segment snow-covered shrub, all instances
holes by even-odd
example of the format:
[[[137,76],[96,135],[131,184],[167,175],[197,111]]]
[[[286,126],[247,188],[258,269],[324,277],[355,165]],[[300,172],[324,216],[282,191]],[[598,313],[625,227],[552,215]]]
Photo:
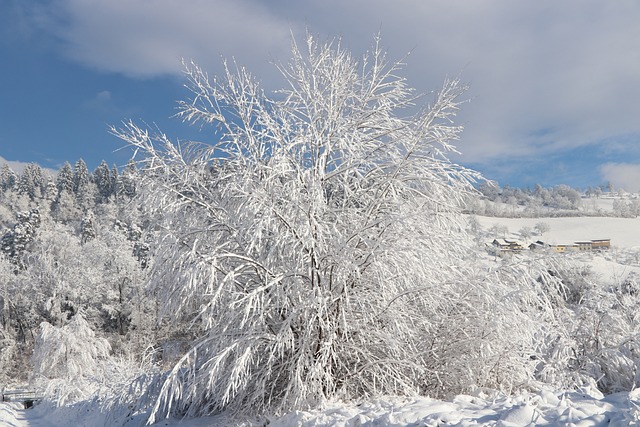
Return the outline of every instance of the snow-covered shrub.
[[[523,267],[509,266],[501,273],[487,277],[483,268],[466,265],[473,244],[461,215],[461,203],[477,174],[452,163],[445,157],[462,128],[452,124],[464,89],[457,80],[447,80],[431,103],[415,114],[414,103],[419,100],[399,76],[400,64],[389,63],[378,45],[359,62],[337,43],[318,44],[309,36],[304,53],[294,43],[291,63],[279,67],[288,85],[273,98],[267,97],[245,69],[228,70],[224,78],[211,80],[195,65],[186,70],[193,99],[181,103],[181,116],[188,121],[215,124],[215,143],[175,145],[163,135],[153,135],[131,123],[112,131],[146,156],[141,162],[146,187],[138,189],[162,233],[156,243],[152,282],[163,303],[164,317],[179,322],[194,320],[204,332],[156,388],[152,419],[170,414],[194,415],[219,411],[280,411],[312,406],[330,397],[357,398],[386,394],[427,393],[443,397],[476,385],[507,388],[526,383],[533,371],[534,332],[545,305],[531,286],[535,277]]]
[[[536,374],[537,379],[560,388],[572,388],[593,382],[604,393],[634,390],[640,383],[640,300],[631,282],[612,287],[599,284],[597,276],[589,269],[579,264],[575,259],[564,257],[556,257],[546,260],[550,272],[540,280],[549,301],[553,303],[555,322],[541,341],[540,362]]]
[[[604,288],[597,292],[593,292],[589,300],[578,309],[575,324],[575,334],[580,345],[579,358],[588,360],[588,374],[596,380],[601,391],[608,393],[632,390],[640,386],[640,300],[635,292],[628,292],[629,288],[624,283],[616,289]]]
[[[34,351],[32,359],[34,382],[44,388],[47,398],[56,402],[61,405],[71,401],[86,398],[93,393],[104,380],[109,369],[110,355],[110,346],[107,340],[96,336],[94,331],[81,313],[76,313],[69,323],[61,327],[56,327],[44,322],[40,325],[40,330],[35,342]]]

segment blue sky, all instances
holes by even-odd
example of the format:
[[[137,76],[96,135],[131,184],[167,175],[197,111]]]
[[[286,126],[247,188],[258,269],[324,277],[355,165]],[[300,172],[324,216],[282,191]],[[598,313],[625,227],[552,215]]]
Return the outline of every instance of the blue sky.
[[[356,55],[365,52],[378,30],[392,58],[405,58],[408,83],[419,91],[437,90],[447,76],[459,76],[470,84],[469,103],[464,105],[458,119],[465,127],[456,160],[503,184],[522,186],[567,184],[581,188],[610,181],[630,191],[640,191],[640,24],[640,2],[633,0],[602,1],[584,0],[515,2],[511,0],[309,0],[152,0],[0,0],[0,158],[13,162],[35,162],[55,170],[66,160],[72,163],[81,157],[94,169],[103,158],[111,164],[125,165],[130,154],[107,129],[127,119],[156,125],[171,137],[207,139],[208,135],[186,127],[170,117],[175,113],[176,101],[187,95],[182,86],[180,58],[192,59],[213,74],[219,73],[222,58],[234,58],[261,79],[267,90],[279,88],[279,79],[272,61],[287,61],[291,35],[302,38],[307,30],[323,38],[339,37]]]

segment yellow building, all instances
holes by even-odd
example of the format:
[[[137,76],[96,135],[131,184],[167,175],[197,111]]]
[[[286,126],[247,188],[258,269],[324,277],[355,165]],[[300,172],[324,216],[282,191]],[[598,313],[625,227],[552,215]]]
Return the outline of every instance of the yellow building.
[[[595,240],[591,240],[592,244],[592,249],[595,250],[606,250],[610,249],[611,245],[611,243],[610,239],[599,239]]]

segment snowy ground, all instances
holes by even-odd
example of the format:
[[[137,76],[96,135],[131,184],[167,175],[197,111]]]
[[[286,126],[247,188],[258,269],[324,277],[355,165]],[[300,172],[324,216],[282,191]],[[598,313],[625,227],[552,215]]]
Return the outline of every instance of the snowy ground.
[[[500,426],[504,427],[527,426],[591,426],[634,425],[640,415],[635,394],[624,393],[604,397],[597,392],[578,393],[574,392],[558,394],[546,391],[535,394],[524,394],[508,397],[500,394],[489,396],[481,394],[477,396],[460,395],[448,403],[423,397],[399,400],[386,400],[354,406],[334,405],[320,411],[305,413],[294,413],[273,422],[269,426],[285,427],[294,426],[398,426],[461,426]]]
[[[426,397],[382,399],[357,405],[337,403],[329,403],[323,409],[309,412],[299,411],[269,421],[269,427],[285,427],[302,426],[306,427],[353,426],[422,426],[426,427],[447,426],[469,427],[474,426],[516,427],[527,426],[559,426],[594,427],[640,425],[640,390],[629,393],[619,393],[605,397],[596,390],[587,388],[577,392],[556,393],[545,390],[535,393],[524,393],[512,396],[496,393],[489,395],[479,391],[475,396],[461,395],[447,402],[430,399]],[[43,408],[23,409],[13,404],[0,404],[0,425],[8,427],[37,427],[72,426],[97,427],[105,425],[105,418],[88,410],[80,411],[59,410],[52,413]],[[160,421],[156,426],[175,427],[197,427],[230,425],[230,419],[218,417],[209,417],[201,419]],[[126,427],[137,426],[141,418],[127,422]],[[264,425],[265,419],[257,425]]]

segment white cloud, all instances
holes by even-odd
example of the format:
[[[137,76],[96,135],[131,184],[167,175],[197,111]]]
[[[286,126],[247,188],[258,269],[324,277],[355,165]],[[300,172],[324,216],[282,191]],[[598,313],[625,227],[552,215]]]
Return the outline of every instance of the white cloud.
[[[84,107],[94,109],[98,109],[104,111],[109,111],[115,109],[113,105],[112,98],[112,93],[106,89],[95,94],[92,98],[88,100],[84,103]]]
[[[341,36],[344,44],[356,52],[362,52],[369,46],[373,34],[380,30],[393,58],[400,58],[410,51],[406,73],[412,85],[422,91],[437,89],[446,75],[462,75],[471,85],[470,96],[474,101],[465,106],[459,119],[467,126],[461,145],[465,161],[489,162],[497,158],[538,156],[595,143],[602,139],[640,134],[640,87],[637,83],[640,70],[640,3],[631,1],[609,2],[590,0],[515,2],[508,0],[400,0],[393,2],[381,0],[324,1],[320,2],[238,0],[231,2],[219,0],[156,0],[152,2],[140,0],[58,0],[55,11],[39,14],[41,25],[62,40],[67,55],[80,63],[102,70],[140,77],[180,73],[179,58],[194,59],[213,73],[219,72],[220,57],[235,57],[256,75],[269,81],[277,74],[268,61],[287,58],[291,32],[299,36],[307,29],[324,37]]]
[[[18,175],[19,175],[23,172],[25,168],[29,163],[18,161],[13,161],[7,160],[0,155],[0,167],[6,164]],[[53,178],[57,173],[57,171],[53,169],[44,167],[41,166],[42,170],[47,174]]]
[[[106,102],[110,101],[112,96],[110,91],[106,90],[100,91],[102,92],[97,93],[95,99],[98,101],[102,102]]]
[[[231,2],[219,0],[190,0],[177,2],[173,0],[156,0],[152,2],[137,0],[99,0],[88,2],[84,0],[59,0],[54,10],[41,10],[41,26],[63,40],[66,55],[80,63],[104,71],[117,72],[136,77],[147,77],[168,74],[179,74],[181,70],[181,58],[194,59],[201,63],[220,63],[220,56],[229,57],[236,55],[249,65],[261,68],[270,53],[278,54],[281,48],[288,46],[289,30],[287,23],[276,16],[260,2],[238,0]]]
[[[600,173],[603,179],[614,184],[615,188],[620,188],[630,192],[640,192],[640,164],[622,163],[607,163],[600,166]]]

